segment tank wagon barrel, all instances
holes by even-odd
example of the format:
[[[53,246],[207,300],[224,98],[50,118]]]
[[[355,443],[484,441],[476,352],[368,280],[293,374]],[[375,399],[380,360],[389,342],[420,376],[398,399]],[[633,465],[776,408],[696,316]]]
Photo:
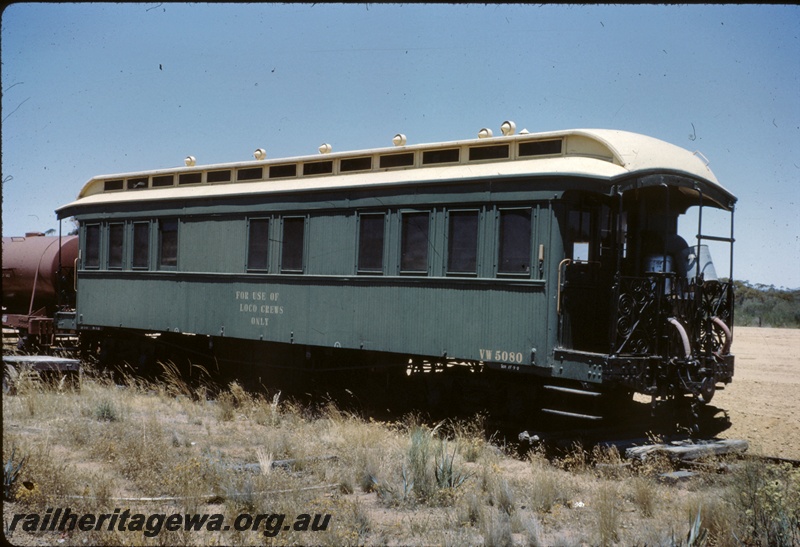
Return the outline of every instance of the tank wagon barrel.
[[[402,370],[403,374],[387,376],[386,385],[399,385],[406,377],[447,378],[447,386],[478,386],[490,388],[471,402],[479,406],[499,399],[509,415],[537,414],[580,420],[602,419],[606,409],[638,392],[657,400],[708,403],[716,389],[732,381],[733,292],[731,280],[717,278],[706,244],[729,244],[732,265],[734,198],[697,154],[653,138],[623,131],[586,129],[517,134],[513,122],[505,122],[498,137],[483,129],[475,139],[411,145],[403,134],[395,136],[392,147],[333,153],[326,144],[314,155],[269,160],[260,148],[251,161],[201,166],[190,156],[184,167],[99,176],[88,181],[74,201],[57,210],[59,218],[74,217],[81,225],[75,325],[102,355],[142,365],[159,357],[158,345],[182,344],[231,363],[236,374],[273,368],[287,371],[330,371],[325,381],[361,379],[369,369]],[[708,234],[703,225],[703,208],[731,214],[730,234]],[[697,239],[687,242],[677,234],[688,209],[698,207]],[[425,397],[414,388],[404,393]]]
[[[75,303],[74,278],[74,266],[77,260],[79,244],[78,236],[46,236],[42,234],[28,234],[23,237],[3,237],[2,242],[2,327],[14,329],[19,333],[20,346],[35,345],[52,345],[58,329],[54,322],[54,315],[61,309],[72,309]]]
[[[72,271],[78,255],[78,236],[59,236],[29,235],[22,237],[2,237],[2,265],[3,285],[2,292],[4,313],[21,314],[30,314],[39,309],[46,308],[51,314],[58,304],[59,294],[62,284],[65,291],[72,288]],[[63,284],[58,276],[64,276]]]

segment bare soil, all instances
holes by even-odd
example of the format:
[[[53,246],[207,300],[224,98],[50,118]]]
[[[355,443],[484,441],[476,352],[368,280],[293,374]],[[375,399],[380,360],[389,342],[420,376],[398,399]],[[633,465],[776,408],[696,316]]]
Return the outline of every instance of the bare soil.
[[[724,390],[715,395],[712,404],[728,412],[733,426],[720,436],[749,440],[751,452],[791,459],[800,459],[800,329],[778,329],[772,328],[738,327],[734,332],[732,351],[736,356],[733,382]]]

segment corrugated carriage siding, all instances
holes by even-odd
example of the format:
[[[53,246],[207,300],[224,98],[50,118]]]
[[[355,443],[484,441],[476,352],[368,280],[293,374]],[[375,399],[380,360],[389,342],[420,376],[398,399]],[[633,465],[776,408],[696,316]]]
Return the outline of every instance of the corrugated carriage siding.
[[[507,355],[503,362],[530,364],[532,347],[543,358],[547,349],[546,297],[544,283],[523,283],[483,282],[478,285],[444,279],[376,278],[297,278],[272,276],[256,282],[242,277],[191,275],[175,273],[172,283],[163,283],[164,274],[119,279],[99,274],[81,281],[81,313],[97,325],[115,327],[121,312],[110,302],[126,302],[125,327],[144,330],[182,332],[247,339],[425,355],[470,360],[495,360],[495,356]]]

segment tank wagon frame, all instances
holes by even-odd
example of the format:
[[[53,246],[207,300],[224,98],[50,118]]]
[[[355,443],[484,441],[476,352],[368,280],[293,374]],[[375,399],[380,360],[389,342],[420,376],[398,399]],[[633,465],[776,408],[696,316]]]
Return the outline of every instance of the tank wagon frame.
[[[709,402],[715,390],[733,379],[734,357],[730,354],[733,326],[732,265],[734,196],[720,185],[702,157],[657,139],[622,131],[589,129],[515,135],[513,122],[505,122],[502,136],[412,146],[399,134],[393,147],[336,154],[323,144],[319,155],[269,160],[257,149],[255,161],[198,166],[188,157],[186,167],[95,177],[84,186],[77,200],[58,209],[59,218],[75,217],[80,225],[76,312],[60,319],[106,350],[134,347],[132,361],[145,362],[150,351],[130,340],[158,337],[235,355],[257,368],[285,350],[298,359],[281,365],[299,369],[401,366],[444,368],[447,363],[462,362],[508,388],[501,397],[528,407],[543,394],[551,397],[544,410],[559,415],[594,419],[600,416],[558,402],[606,396],[627,398],[635,391],[658,398]],[[726,282],[704,271],[707,239],[730,243],[730,275]],[[702,210],[709,207],[731,213],[730,235],[712,236],[703,233]],[[677,235],[678,217],[693,205],[701,208],[696,241],[689,245]]]

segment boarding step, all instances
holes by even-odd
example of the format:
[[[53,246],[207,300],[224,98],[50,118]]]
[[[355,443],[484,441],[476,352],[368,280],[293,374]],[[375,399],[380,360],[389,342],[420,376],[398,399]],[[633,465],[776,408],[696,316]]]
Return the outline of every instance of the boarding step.
[[[559,410],[554,409],[542,408],[542,412],[562,417],[585,420],[596,421],[602,420],[604,418],[602,416],[598,416],[585,414],[576,413]]]
[[[582,396],[597,397],[602,394],[599,392],[582,390],[573,388],[569,388],[561,386],[549,385],[543,385],[544,389],[569,394]]]

